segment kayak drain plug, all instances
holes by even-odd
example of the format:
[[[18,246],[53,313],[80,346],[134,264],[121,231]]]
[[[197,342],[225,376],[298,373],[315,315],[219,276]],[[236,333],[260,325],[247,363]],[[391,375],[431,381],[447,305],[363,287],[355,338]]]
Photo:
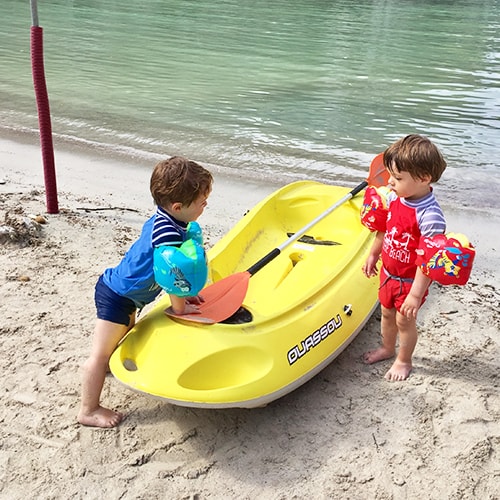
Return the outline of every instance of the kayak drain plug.
[[[344,312],[347,316],[351,316],[353,311],[352,310],[352,305],[350,304],[348,304],[344,306]]]
[[[137,371],[137,369],[138,369],[136,364],[133,360],[129,358],[125,358],[123,361],[123,365],[126,370],[131,371]]]

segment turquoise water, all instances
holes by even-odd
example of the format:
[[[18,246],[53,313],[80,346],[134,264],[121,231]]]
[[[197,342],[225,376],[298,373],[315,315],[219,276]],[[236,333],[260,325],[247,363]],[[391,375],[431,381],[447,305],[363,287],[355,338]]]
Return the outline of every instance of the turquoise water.
[[[330,182],[350,183],[361,180],[373,155],[404,134],[416,132],[428,135],[439,145],[450,165],[440,184],[458,199],[464,188],[476,188],[486,195],[498,177],[500,150],[500,1],[441,1],[255,0],[145,0],[141,3],[110,0],[49,0],[38,2],[39,21],[44,30],[45,67],[54,135],[138,156],[183,154],[201,162],[236,169],[317,178]],[[0,35],[0,129],[36,130],[37,121],[30,62],[29,36],[31,21],[29,0],[1,0]]]

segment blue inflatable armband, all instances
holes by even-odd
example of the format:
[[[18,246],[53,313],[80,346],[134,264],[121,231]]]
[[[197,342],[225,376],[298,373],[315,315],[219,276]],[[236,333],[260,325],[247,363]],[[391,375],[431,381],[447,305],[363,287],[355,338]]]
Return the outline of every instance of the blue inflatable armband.
[[[208,269],[205,252],[203,248],[198,242],[193,239],[188,239],[179,248],[166,245],[162,245],[154,249],[154,273],[156,281],[167,293],[181,297],[196,296],[204,286],[207,280],[208,274]]]
[[[199,224],[195,221],[191,221],[188,225],[187,227],[187,231],[186,240],[192,239],[200,245],[203,245],[203,237],[202,230]]]

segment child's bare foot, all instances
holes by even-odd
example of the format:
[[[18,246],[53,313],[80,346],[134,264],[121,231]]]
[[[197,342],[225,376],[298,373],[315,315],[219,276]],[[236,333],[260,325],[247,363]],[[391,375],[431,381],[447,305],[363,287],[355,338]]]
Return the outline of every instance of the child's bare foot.
[[[367,364],[372,364],[384,360],[392,358],[395,354],[394,350],[389,350],[382,346],[375,350],[366,352],[362,357],[363,362]]]
[[[99,406],[96,410],[88,414],[84,414],[81,410],[78,416],[78,422],[86,426],[106,428],[112,428],[117,426],[122,421],[124,417],[122,413]]]
[[[385,379],[389,381],[401,381],[406,380],[409,376],[411,372],[412,368],[412,363],[403,363],[397,360],[396,360],[385,376]]]

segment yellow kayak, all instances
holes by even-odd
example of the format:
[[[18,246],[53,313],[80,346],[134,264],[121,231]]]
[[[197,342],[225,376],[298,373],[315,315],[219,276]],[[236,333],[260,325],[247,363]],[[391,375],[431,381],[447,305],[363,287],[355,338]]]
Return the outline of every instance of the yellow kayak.
[[[361,196],[356,196],[342,204],[250,278],[242,306],[230,319],[214,324],[202,324],[166,316],[164,312],[170,305],[168,295],[161,298],[127,335],[111,357],[110,368],[116,378],[129,388],[163,398],[173,404],[195,407],[218,408],[238,407],[249,408],[262,406],[287,394],[313,377],[345,349],[363,327],[377,305],[378,279],[366,279],[361,270],[374,237],[360,222]],[[347,194],[349,189],[310,181],[299,181],[279,189],[254,207],[208,253],[210,280],[215,282],[249,267]]]

